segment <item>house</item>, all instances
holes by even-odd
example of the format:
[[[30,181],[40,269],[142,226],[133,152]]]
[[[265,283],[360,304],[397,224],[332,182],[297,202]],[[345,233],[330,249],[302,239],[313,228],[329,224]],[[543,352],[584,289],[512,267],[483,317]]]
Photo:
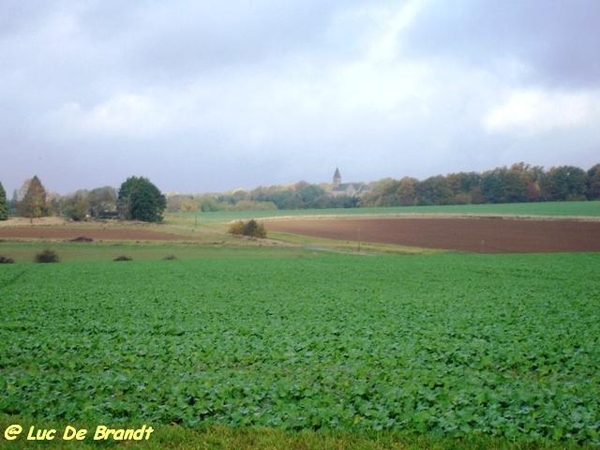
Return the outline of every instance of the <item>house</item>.
[[[330,195],[335,197],[342,196],[355,197],[359,197],[365,193],[370,191],[369,187],[364,183],[360,182],[342,183],[342,179],[341,174],[338,167],[336,169],[333,176],[333,182],[331,190],[329,191]]]

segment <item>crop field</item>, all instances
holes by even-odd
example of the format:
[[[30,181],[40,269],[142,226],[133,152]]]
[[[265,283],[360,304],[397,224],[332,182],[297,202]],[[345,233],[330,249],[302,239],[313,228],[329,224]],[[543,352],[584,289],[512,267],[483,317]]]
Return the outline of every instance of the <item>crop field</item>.
[[[236,211],[202,212],[176,213],[168,215],[168,221],[175,221],[179,218],[187,219],[197,217],[204,222],[224,222],[252,217],[257,218],[313,216],[370,216],[401,215],[480,215],[508,216],[585,217],[596,218],[600,217],[600,201],[566,201],[560,202],[493,204],[451,205],[435,206],[409,206],[387,207],[373,207],[325,209],[290,210]]]
[[[452,437],[493,436],[507,441],[600,444],[600,253],[482,255],[444,253],[428,255],[359,255],[267,249],[247,253],[245,257],[218,257],[218,248],[205,258],[125,262],[101,261],[6,265],[0,268],[0,359],[2,391],[0,415],[51,421],[122,424],[180,425],[192,429],[218,425],[289,430],[338,430],[360,434],[375,431]]]

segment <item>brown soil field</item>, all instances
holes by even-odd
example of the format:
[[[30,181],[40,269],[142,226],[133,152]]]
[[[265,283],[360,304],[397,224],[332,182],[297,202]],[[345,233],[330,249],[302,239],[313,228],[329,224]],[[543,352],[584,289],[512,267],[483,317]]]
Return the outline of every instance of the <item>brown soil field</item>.
[[[94,240],[137,241],[165,241],[182,240],[182,237],[175,235],[153,230],[139,228],[97,227],[82,227],[63,225],[55,225],[53,226],[29,226],[7,227],[0,227],[0,239],[19,239],[28,240],[32,239],[53,240],[72,240],[81,237],[86,237]]]
[[[291,233],[345,241],[386,243],[406,246],[483,253],[571,252],[593,252],[600,251],[600,221],[554,220],[529,220],[502,217],[450,218],[335,218],[270,220],[267,225],[268,231]]]

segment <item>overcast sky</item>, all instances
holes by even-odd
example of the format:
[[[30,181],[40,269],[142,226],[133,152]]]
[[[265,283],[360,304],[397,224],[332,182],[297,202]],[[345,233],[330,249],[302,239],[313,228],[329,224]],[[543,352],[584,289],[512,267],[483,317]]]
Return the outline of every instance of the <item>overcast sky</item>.
[[[165,192],[197,192],[222,191],[305,180],[316,183],[329,181],[338,166],[345,181],[371,181],[386,177],[423,177],[460,171],[480,171],[521,161],[547,168],[568,163],[587,169],[600,160],[600,1],[596,0],[220,0],[0,0],[0,179],[9,194],[36,173],[49,191],[65,194],[75,190],[110,185],[117,187],[130,175],[145,175]]]

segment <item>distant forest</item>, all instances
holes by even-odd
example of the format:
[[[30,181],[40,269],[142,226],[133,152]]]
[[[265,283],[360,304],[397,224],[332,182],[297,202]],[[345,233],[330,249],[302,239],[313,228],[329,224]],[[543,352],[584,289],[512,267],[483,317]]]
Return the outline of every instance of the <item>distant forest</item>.
[[[560,166],[545,170],[539,166],[518,163],[508,167],[502,167],[480,173],[464,172],[434,176],[421,180],[411,177],[397,179],[387,178],[369,183],[342,183],[338,178],[331,183],[311,184],[303,181],[284,186],[259,187],[250,191],[238,190],[227,193],[205,194],[175,194],[164,196],[148,179],[131,177],[118,190],[108,185],[90,190],[80,190],[64,196],[47,192],[37,175],[25,181],[20,190],[15,190],[11,199],[7,199],[5,191],[0,181],[0,220],[6,220],[10,215],[34,218],[50,215],[64,217],[72,220],[107,219],[115,218],[160,221],[165,207],[168,212],[196,212],[256,210],[278,210],[399,206],[441,205],[562,201],[600,200],[600,163],[587,170],[572,166]],[[135,186],[131,195],[124,193],[132,182]]]
[[[228,193],[219,194],[173,195],[167,197],[167,210],[171,212],[276,209],[280,210],[390,206],[445,205],[464,204],[507,203],[596,200],[600,199],[600,163],[586,171],[574,166],[558,166],[545,171],[543,167],[529,165],[521,162],[508,167],[501,167],[483,172],[463,172],[434,176],[421,180],[411,177],[406,177],[399,179],[387,178],[369,183],[365,193],[359,196],[333,195],[332,184],[311,184],[302,181],[291,185],[260,187],[250,191],[238,190]]]

